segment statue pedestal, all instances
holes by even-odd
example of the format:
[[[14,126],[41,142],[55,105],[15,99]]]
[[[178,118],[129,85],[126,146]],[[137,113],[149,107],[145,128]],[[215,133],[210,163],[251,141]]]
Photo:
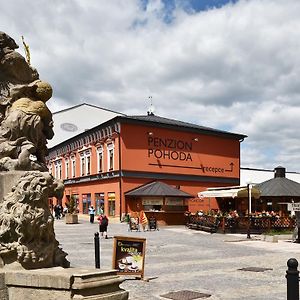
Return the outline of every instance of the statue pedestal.
[[[20,178],[24,173],[24,171],[8,171],[6,172],[0,172],[0,204],[3,200],[3,197],[7,195],[7,193],[11,192],[13,186],[17,183]]]
[[[22,270],[2,269],[0,275],[0,300],[18,300],[22,299],[39,300],[43,299],[52,300],[88,299],[93,300],[128,300],[128,292],[119,287],[123,280],[117,275],[115,270],[99,270],[93,269],[71,268],[64,269],[60,267],[48,268],[32,270]]]

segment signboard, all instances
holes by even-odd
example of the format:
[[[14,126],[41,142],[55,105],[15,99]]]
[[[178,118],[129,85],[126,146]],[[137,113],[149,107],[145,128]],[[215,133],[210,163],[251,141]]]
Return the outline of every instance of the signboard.
[[[119,236],[115,236],[114,239],[113,260],[112,264],[112,268],[117,270],[117,275],[140,275],[142,279],[144,276],[145,247],[146,239],[142,238],[138,238]]]
[[[165,201],[165,205],[172,206],[183,206],[184,204],[184,200],[181,198],[182,199],[178,198],[173,198],[169,197],[171,198],[166,198]]]
[[[156,198],[152,197],[154,198],[143,198],[142,200],[142,204],[145,205],[163,205],[163,198],[159,197],[161,198]]]
[[[300,211],[300,203],[288,203],[288,210],[291,211]]]

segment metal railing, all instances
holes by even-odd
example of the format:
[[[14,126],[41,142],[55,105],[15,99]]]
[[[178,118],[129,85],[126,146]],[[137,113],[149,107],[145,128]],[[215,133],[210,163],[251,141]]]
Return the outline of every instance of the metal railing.
[[[219,231],[225,233],[246,233],[250,231],[252,233],[262,233],[267,232],[271,230],[292,230],[296,225],[296,220],[292,218],[288,217],[247,217],[233,217],[235,218],[204,215],[201,216],[197,215],[191,214],[187,217],[186,224],[188,228],[195,229],[211,231]]]

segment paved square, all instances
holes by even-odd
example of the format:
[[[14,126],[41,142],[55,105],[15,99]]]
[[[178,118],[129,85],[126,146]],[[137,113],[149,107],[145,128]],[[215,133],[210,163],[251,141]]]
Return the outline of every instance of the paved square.
[[[191,230],[181,226],[160,227],[160,231],[142,232],[134,232],[128,231],[128,224],[110,221],[109,228],[109,240],[101,239],[101,268],[110,269],[112,264],[113,235],[146,238],[145,280],[138,280],[134,277],[127,276],[121,286],[129,291],[131,300],[142,300],[167,299],[160,296],[173,292],[186,290],[211,295],[210,300],[220,299],[237,300],[281,300],[286,299],[286,280],[287,260],[293,256],[300,262],[300,244],[295,244],[288,240],[275,243],[261,241],[254,238],[248,241],[245,235],[236,235],[210,234],[203,232]],[[85,216],[80,216],[80,224],[66,225],[62,219],[55,222],[55,228],[56,236],[65,251],[69,254],[67,258],[71,261],[71,266],[95,267],[94,254],[94,234],[98,229],[98,224],[90,224]],[[244,268],[272,269],[264,272],[245,272],[238,270]]]

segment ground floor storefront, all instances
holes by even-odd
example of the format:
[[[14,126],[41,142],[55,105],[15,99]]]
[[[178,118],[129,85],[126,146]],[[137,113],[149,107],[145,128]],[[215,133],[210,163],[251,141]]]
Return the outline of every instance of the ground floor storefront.
[[[212,182],[208,182],[181,180],[167,179],[147,178],[141,176],[133,177],[120,177],[118,173],[111,172],[103,176],[91,176],[84,178],[76,178],[64,181],[65,189],[63,200],[51,199],[50,204],[52,207],[59,203],[63,207],[67,207],[72,197],[75,201],[75,205],[79,214],[88,214],[91,206],[95,209],[96,216],[103,212],[110,217],[116,217],[123,221],[127,215],[139,215],[142,210],[146,213],[147,218],[154,217],[161,225],[168,224],[172,225],[185,223],[185,211],[195,212],[194,213],[202,209],[218,209],[218,204],[216,200],[205,200],[197,198],[198,189],[204,189],[203,185],[208,186],[216,184]],[[166,185],[174,191],[170,194],[168,190],[161,190],[159,195],[150,193],[138,197],[128,194],[137,189],[143,188],[152,182],[159,182]]]

